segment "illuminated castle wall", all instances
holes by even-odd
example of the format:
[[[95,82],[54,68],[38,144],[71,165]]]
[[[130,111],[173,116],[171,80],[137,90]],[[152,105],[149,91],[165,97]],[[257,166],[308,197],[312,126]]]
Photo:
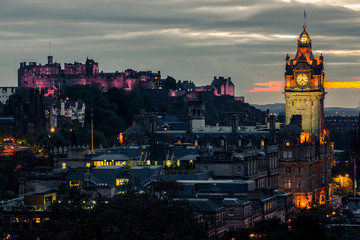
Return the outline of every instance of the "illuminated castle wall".
[[[169,96],[175,97],[184,96],[191,99],[196,99],[198,96],[198,92],[209,92],[217,96],[232,96],[237,101],[244,102],[245,101],[243,96],[235,96],[235,86],[231,80],[231,78],[225,78],[221,76],[218,77],[214,76],[214,79],[210,85],[200,86],[195,86],[194,82],[182,81],[184,82],[179,81],[177,84],[177,90],[169,90]]]
[[[64,64],[64,68],[62,70],[60,63],[53,62],[53,57],[48,55],[48,63],[44,65],[38,64],[35,62],[21,62],[18,71],[18,87],[24,87],[46,89],[51,89],[77,85],[90,85],[95,84],[99,85],[102,89],[107,90],[114,87],[123,89],[129,91],[139,89],[164,89],[164,85],[165,79],[161,79],[160,70],[156,73],[149,71],[136,71],[129,68],[123,72],[107,73],[99,72],[99,68],[98,63],[91,59],[87,59],[85,64],[77,62]],[[233,96],[238,101],[244,102],[244,97],[235,97],[235,86],[230,78],[218,77],[214,77],[211,85],[201,86],[196,86],[192,81],[178,81],[176,90],[169,90],[169,96],[175,97],[184,96],[188,98],[195,98],[198,92],[210,92],[217,96]]]
[[[76,62],[74,63],[64,63],[64,70],[59,63],[53,62],[53,57],[48,55],[48,63],[44,65],[38,64],[31,62],[28,64],[25,62],[20,63],[20,67],[18,70],[18,87],[43,88],[48,88],[70,86],[79,84],[86,85],[97,84],[105,90],[109,89],[113,87],[120,88],[127,90],[132,90],[140,88],[143,89],[154,89],[155,87],[154,81],[161,78],[160,72],[155,73],[148,71],[139,72],[129,69],[124,72],[107,73],[99,72],[99,68],[98,63],[91,59],[87,59],[85,64]]]
[[[227,95],[230,96],[235,96],[235,87],[231,80],[231,78],[218,77],[214,76],[214,79],[211,85],[202,86],[196,87],[195,91],[204,92],[202,91],[208,92],[212,92],[217,96]]]

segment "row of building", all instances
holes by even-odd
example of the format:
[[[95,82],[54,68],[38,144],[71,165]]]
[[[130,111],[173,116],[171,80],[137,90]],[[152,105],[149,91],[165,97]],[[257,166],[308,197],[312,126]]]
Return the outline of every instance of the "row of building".
[[[145,113],[134,117],[134,125],[119,135],[119,147],[94,150],[88,146],[60,146],[54,149],[54,169],[39,171],[26,175],[21,179],[19,191],[24,204],[37,205],[30,198],[38,199],[42,195],[41,205],[34,207],[43,209],[50,201],[61,201],[61,196],[48,195],[64,183],[84,190],[89,188],[98,195],[110,198],[117,194],[122,194],[129,188],[140,192],[158,181],[175,181],[183,187],[176,194],[176,199],[186,199],[193,203],[196,208],[200,221],[210,221],[208,232],[210,236],[253,225],[256,221],[276,217],[284,221],[294,208],[309,208],[322,205],[331,205],[333,198],[331,172],[334,146],[330,139],[329,131],[324,128],[324,101],[326,92],[324,87],[323,56],[315,58],[312,52],[311,40],[305,26],[298,39],[297,53],[294,58],[286,57],[285,87],[286,113],[285,124],[278,123],[274,116],[267,118],[266,124],[248,126],[242,125],[240,119],[241,113],[226,113],[228,120],[223,124],[205,125],[206,108],[202,101],[187,101],[187,112],[182,116],[173,116],[157,113]],[[85,76],[96,76],[88,79],[101,79],[105,76],[98,73],[97,63],[88,60],[85,67],[78,66],[80,70],[79,80]],[[50,58],[42,76],[49,76],[49,84],[55,84],[52,74],[57,75],[65,74]],[[66,69],[66,76],[73,76],[68,80],[79,79],[74,72]],[[43,81],[30,74],[30,84]],[[20,73],[24,70],[33,71],[30,66],[22,64]]]

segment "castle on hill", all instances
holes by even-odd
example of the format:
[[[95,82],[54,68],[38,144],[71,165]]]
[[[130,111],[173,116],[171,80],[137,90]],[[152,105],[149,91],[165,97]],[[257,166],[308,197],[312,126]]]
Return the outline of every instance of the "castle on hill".
[[[162,79],[160,71],[156,72],[148,71],[136,71],[129,68],[123,72],[115,72],[109,73],[99,72],[99,64],[92,59],[87,58],[85,64],[77,62],[64,64],[64,68],[61,67],[61,64],[53,61],[53,56],[48,56],[48,62],[44,65],[33,62],[21,62],[18,71],[18,87],[25,87],[43,89],[48,89],[61,88],[76,85],[97,85],[105,91],[112,88],[120,88],[129,91],[143,89],[164,89],[166,83],[166,79]],[[230,96],[234,97],[238,100],[244,102],[244,97],[235,97],[235,86],[230,78],[219,77],[215,77],[210,85],[201,86],[197,86],[191,81],[178,81],[175,88],[169,90],[169,96],[175,97],[180,96],[184,96],[191,98],[198,92],[210,92],[217,96]]]

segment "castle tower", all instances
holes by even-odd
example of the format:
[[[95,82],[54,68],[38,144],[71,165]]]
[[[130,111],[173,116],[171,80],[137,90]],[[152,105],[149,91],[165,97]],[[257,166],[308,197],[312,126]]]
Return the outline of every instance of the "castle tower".
[[[306,30],[306,26],[304,26],[302,32],[299,37],[297,47],[297,52],[294,58],[286,57],[285,88],[284,92],[286,103],[286,124],[289,124],[292,115],[302,115],[302,129],[306,132],[310,132],[312,136],[319,139],[324,129],[324,101],[326,93],[324,87],[324,76],[323,58],[322,54],[319,58],[315,58],[312,52],[312,45],[310,37]]]

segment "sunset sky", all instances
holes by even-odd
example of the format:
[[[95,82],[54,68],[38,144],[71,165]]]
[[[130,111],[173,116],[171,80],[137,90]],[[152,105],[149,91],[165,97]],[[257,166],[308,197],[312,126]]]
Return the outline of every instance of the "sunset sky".
[[[0,5],[0,86],[16,86],[19,63],[32,61],[45,64],[49,53],[49,41],[51,41],[51,53],[56,61],[62,64],[70,62],[85,62],[87,57],[92,58],[99,63],[100,71],[108,72],[123,71],[127,69],[161,71],[164,79],[168,74],[178,80],[192,80],[197,85],[210,84],[214,76],[231,77],[236,87],[236,96],[245,96],[246,102],[259,104],[285,102],[281,93],[283,86],[286,54],[295,57],[297,39],[302,30],[305,8],[307,15],[306,22],[307,30],[312,40],[313,52],[317,58],[322,52],[325,62],[326,85],[328,89],[324,106],[357,107],[360,102],[360,6],[359,0],[304,0],[300,1],[284,0],[177,0],[63,0],[59,1],[39,0],[1,0]]]

